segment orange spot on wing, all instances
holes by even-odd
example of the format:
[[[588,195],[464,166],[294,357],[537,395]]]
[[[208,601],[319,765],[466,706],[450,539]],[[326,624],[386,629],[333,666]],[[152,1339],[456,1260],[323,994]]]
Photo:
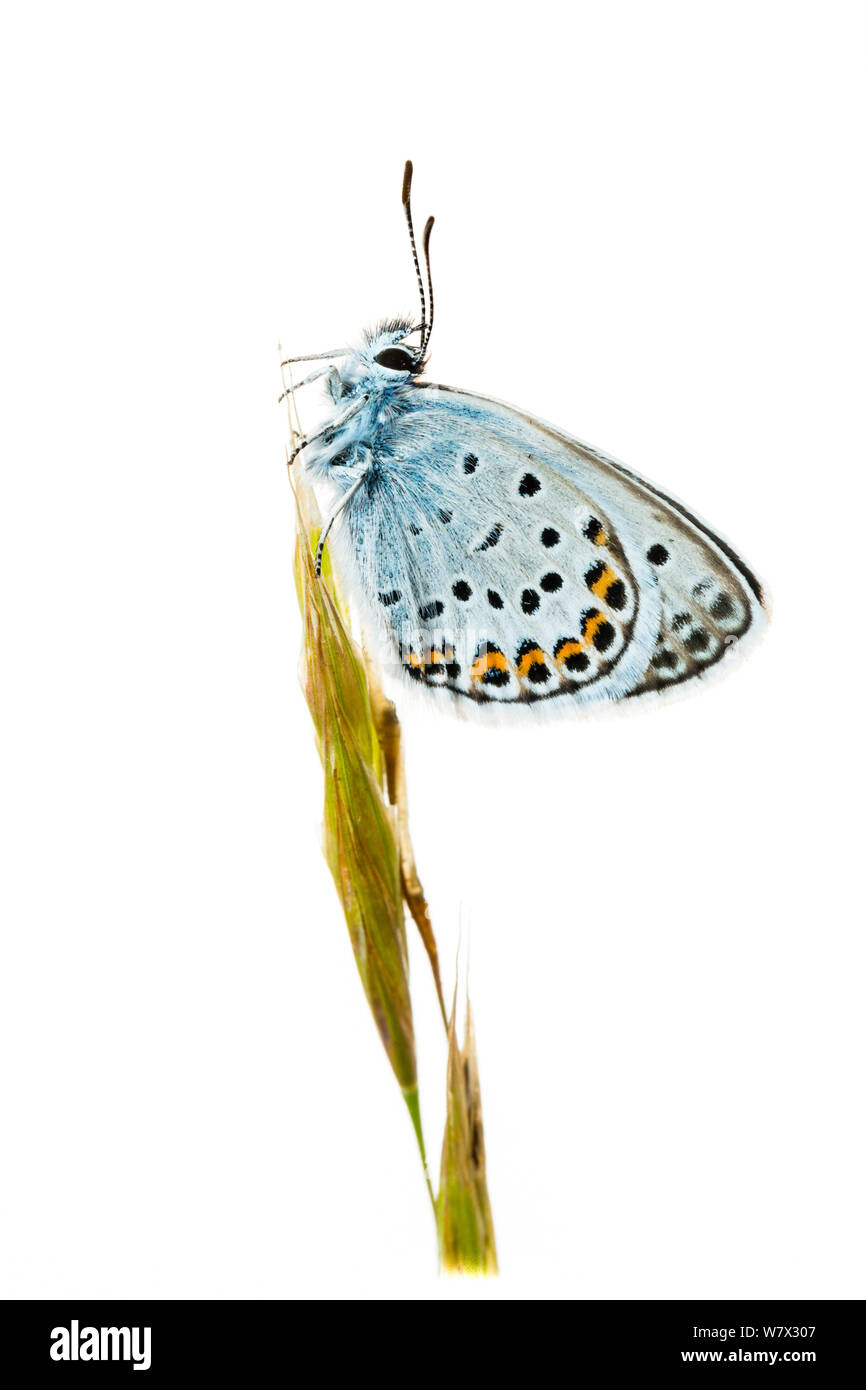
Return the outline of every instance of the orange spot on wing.
[[[521,677],[525,677],[534,663],[544,664],[545,659],[545,654],[541,649],[536,647],[528,650],[521,655],[518,665],[518,671]]]
[[[596,614],[596,616],[592,617],[587,623],[584,635],[587,645],[592,645],[595,635],[599,628],[607,621],[602,614]]]
[[[560,666],[564,664],[569,658],[580,653],[583,649],[583,644],[577,641],[570,641],[563,644],[556,653],[555,659]],[[587,630],[589,631],[589,625]]]
[[[591,587],[591,591],[598,596],[603,598],[608,586],[616,580],[616,576],[609,566],[605,565],[600,576]]]
[[[489,670],[508,671],[508,662],[503,653],[497,649],[490,649],[477,657],[471,668],[471,676],[476,679],[482,679]]]

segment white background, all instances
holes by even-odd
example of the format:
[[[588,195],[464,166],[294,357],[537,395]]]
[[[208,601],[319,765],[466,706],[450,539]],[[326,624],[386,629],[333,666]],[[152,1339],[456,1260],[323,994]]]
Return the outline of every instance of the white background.
[[[2,1283],[5,1296],[652,1297],[863,1297],[862,758],[863,6],[843,3],[280,5],[30,5],[6,14],[3,42],[2,650],[3,654]],[[607,450],[682,497],[732,539],[768,582],[776,611],[764,643],[727,681],[632,717],[493,732],[410,716],[407,729],[414,838],[450,983],[460,920],[468,933],[501,1280],[480,1287],[436,1279],[434,1233],[408,1123],[366,1007],[319,844],[321,777],[296,673],[299,627],[290,575],[291,519],[276,352],[324,349],[416,301],[398,196],[405,157],[414,158],[417,222],[433,210],[437,316],[431,376],[516,402]],[[412,942],[427,1140],[437,1165],[445,1060],[425,967]]]

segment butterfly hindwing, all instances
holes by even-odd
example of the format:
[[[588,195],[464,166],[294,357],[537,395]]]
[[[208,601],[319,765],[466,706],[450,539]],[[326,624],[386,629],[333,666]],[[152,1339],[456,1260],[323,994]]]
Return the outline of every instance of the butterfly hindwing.
[[[349,514],[349,543],[369,609],[376,613],[405,672],[416,682],[483,705],[525,705],[560,697],[568,706],[615,699],[677,684],[717,663],[733,643],[759,622],[761,610],[757,583],[731,550],[677,503],[605,456],[501,403],[446,388],[413,386],[407,407],[398,415],[362,501]]]

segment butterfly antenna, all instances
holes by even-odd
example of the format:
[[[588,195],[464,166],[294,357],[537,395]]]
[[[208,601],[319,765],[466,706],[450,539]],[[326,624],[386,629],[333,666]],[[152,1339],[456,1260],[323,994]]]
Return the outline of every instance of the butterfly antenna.
[[[423,247],[426,266],[430,314],[426,332],[426,336],[422,337],[421,354],[422,356],[431,337],[434,318],[434,301],[430,260],[430,241],[434,220],[433,216],[430,216],[425,225],[423,236]]]
[[[405,165],[402,192],[402,201],[409,232],[412,253],[417,279],[421,304],[421,346],[416,357],[420,358],[423,353],[428,333],[426,321],[426,304],[424,286],[415,240],[410,201],[413,166],[411,160],[407,160]]]

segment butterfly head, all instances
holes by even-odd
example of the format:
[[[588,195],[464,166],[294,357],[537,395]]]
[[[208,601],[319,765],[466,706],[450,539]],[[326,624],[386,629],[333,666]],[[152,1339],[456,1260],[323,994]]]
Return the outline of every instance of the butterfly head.
[[[395,319],[382,322],[366,331],[361,344],[340,367],[341,376],[348,372],[354,377],[360,373],[374,388],[401,385],[423,372],[426,360],[418,345],[407,340],[420,329],[408,319]]]
[[[408,323],[395,323],[381,326],[366,335],[366,349],[369,354],[371,370],[386,374],[386,381],[395,375],[407,379],[420,373],[424,364],[423,357],[419,357],[418,348],[405,342],[406,337],[417,330]]]

